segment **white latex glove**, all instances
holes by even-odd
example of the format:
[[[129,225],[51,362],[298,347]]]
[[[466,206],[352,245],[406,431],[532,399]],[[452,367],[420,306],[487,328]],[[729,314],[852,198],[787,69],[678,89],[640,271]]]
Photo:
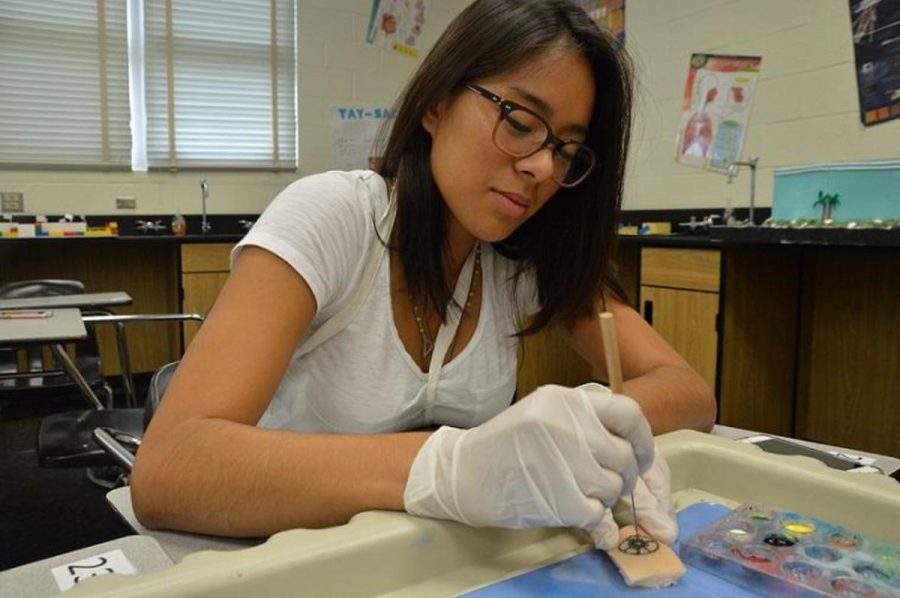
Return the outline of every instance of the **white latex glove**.
[[[621,495],[631,491],[639,475],[650,467],[654,458],[654,445],[649,425],[636,402],[622,395],[615,395],[597,383],[576,388],[545,385],[485,423],[468,431],[442,426],[424,444],[413,462],[404,495],[405,509],[415,515],[454,520],[475,526],[492,526],[512,528],[573,526],[594,533],[604,520],[608,505],[614,505]]]
[[[638,526],[655,539],[670,544],[674,543],[678,534],[678,527],[671,495],[670,471],[663,455],[656,454],[652,467],[638,479],[634,489],[634,512],[632,508],[630,494],[625,494],[612,510],[605,514],[602,522],[592,533],[596,546],[605,550],[611,549],[618,543],[619,527],[617,520],[623,525],[631,525],[636,513]]]

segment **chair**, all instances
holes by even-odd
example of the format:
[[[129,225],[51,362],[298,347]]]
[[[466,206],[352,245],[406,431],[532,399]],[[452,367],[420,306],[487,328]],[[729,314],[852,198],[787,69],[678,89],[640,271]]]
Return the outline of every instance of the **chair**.
[[[73,411],[55,414],[42,418],[38,433],[37,448],[39,466],[49,468],[106,466],[114,464],[124,466],[122,461],[94,440],[95,430],[102,430],[101,438],[110,436],[119,443],[135,451],[139,446],[145,429],[156,410],[178,364],[177,360],[164,365],[153,374],[148,389],[146,402],[144,408],[133,408]]]
[[[0,395],[31,395],[52,396],[77,391],[78,387],[62,368],[55,358],[45,359],[41,346],[25,346],[0,349]],[[75,353],[74,364],[92,391],[103,398],[106,405],[111,407],[113,396],[112,389],[103,377],[99,351],[94,325],[86,323],[87,338],[73,344]],[[82,282],[75,280],[51,279],[38,279],[8,283],[0,286],[0,299],[15,299],[80,294],[86,292]]]
[[[131,468],[129,460],[121,458],[128,446],[135,452],[140,445],[144,430],[160,402],[178,363],[172,362],[159,368],[152,376],[144,408],[93,409],[72,411],[50,415],[42,419],[38,430],[37,443],[38,462],[41,467],[54,468],[87,467],[89,479],[99,485],[110,488],[127,483]],[[95,324],[105,323],[117,325],[129,322],[204,320],[204,316],[197,314],[155,314],[151,315],[107,315],[85,316],[83,321]],[[103,448],[112,441],[116,447],[108,451]]]

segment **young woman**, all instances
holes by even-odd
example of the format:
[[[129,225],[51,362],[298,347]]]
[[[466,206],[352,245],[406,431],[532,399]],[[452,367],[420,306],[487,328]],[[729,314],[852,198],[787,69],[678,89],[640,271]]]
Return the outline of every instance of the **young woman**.
[[[715,402],[706,384],[625,302],[609,257],[621,196],[630,118],[630,78],[625,57],[582,11],[566,0],[476,0],[452,22],[405,90],[379,171],[333,172],[303,178],[280,193],[235,251],[231,276],[182,361],[139,452],[131,480],[135,510],[144,525],[234,536],[266,535],[287,528],[335,525],[366,509],[392,509],[484,526],[577,526],[592,533],[598,546],[611,546],[617,533],[609,508],[634,489],[641,524],[660,539],[675,539],[666,463],[654,458],[652,434],[684,427],[708,429],[714,421]],[[602,307],[616,316],[627,397],[590,384],[579,388],[542,387],[510,407],[515,389],[519,337],[556,326],[587,361],[603,371],[604,358],[597,313]],[[534,315],[528,330],[520,329],[524,315]]]

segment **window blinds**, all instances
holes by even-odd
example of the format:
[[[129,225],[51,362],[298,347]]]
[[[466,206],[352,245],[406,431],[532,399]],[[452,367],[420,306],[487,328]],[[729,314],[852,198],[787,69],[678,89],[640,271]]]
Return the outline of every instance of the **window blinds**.
[[[127,53],[126,6],[122,0],[55,0],[51,3],[28,0],[3,0],[0,4],[0,164],[26,167],[30,165],[128,167],[131,157]]]
[[[294,22],[294,0],[144,0],[146,113],[147,117],[147,157],[150,168],[253,168],[296,169]]]

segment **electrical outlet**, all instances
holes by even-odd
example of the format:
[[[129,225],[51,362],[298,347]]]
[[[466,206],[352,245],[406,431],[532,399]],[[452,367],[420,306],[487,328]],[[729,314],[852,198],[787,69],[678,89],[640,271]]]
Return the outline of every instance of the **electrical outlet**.
[[[21,192],[0,192],[0,212],[7,213],[19,213],[24,212],[24,194]]]
[[[132,197],[127,197],[121,196],[116,198],[116,209],[136,209],[136,198]]]

